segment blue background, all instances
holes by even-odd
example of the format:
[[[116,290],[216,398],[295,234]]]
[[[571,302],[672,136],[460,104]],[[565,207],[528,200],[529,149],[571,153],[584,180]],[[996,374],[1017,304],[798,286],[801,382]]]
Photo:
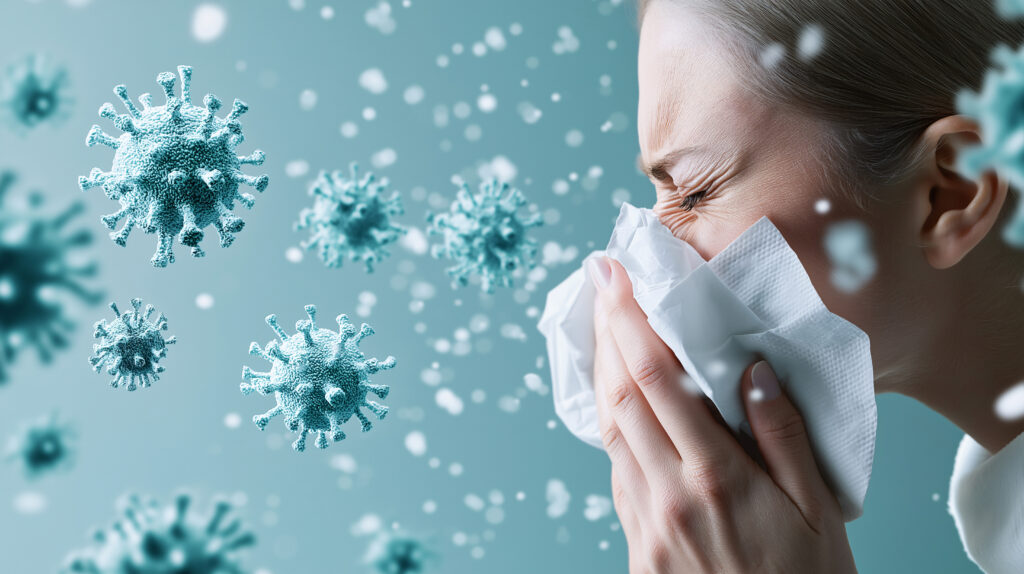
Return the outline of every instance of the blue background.
[[[294,264],[284,256],[303,236],[291,230],[315,171],[368,163],[376,151],[392,147],[398,160],[380,172],[405,196],[405,224],[422,228],[431,197],[439,206],[454,197],[453,175],[461,174],[475,184],[478,165],[502,154],[518,167],[515,182],[544,213],[548,224],[534,236],[585,252],[605,242],[617,210],[612,194],[649,206],[655,196],[635,167],[636,27],[632,6],[592,0],[413,0],[409,8],[392,1],[396,32],[385,36],[363,21],[374,0],[337,2],[331,19],[322,18],[320,0],[295,10],[288,2],[220,2],[229,15],[227,30],[213,43],[197,43],[189,30],[196,3],[96,0],[80,8],[54,0],[33,3],[5,0],[0,8],[0,59],[7,63],[36,50],[68,66],[75,103],[66,121],[21,136],[0,128],[0,165],[20,172],[19,192],[40,188],[52,209],[82,198],[89,208],[77,223],[97,234],[90,251],[102,266],[97,285],[124,308],[137,295],[166,313],[179,343],[169,349],[164,377],[151,388],[133,393],[110,389],[107,376],[90,371],[91,323],[112,314],[104,307],[71,306],[77,326],[71,347],[46,368],[27,351],[13,367],[11,383],[0,389],[0,436],[15,432],[20,422],[56,409],[78,429],[78,455],[73,470],[30,483],[11,465],[0,466],[0,571],[13,574],[52,573],[68,551],[87,545],[86,531],[112,522],[117,495],[134,490],[167,501],[179,487],[198,493],[203,508],[213,493],[244,493],[241,513],[261,540],[244,563],[274,574],[356,572],[369,539],[349,530],[366,513],[431,536],[445,573],[624,572],[627,547],[612,515],[591,523],[582,516],[588,494],[609,495],[609,464],[604,454],[575,440],[556,420],[549,396],[525,390],[523,375],[537,372],[548,383],[543,340],[534,327],[545,293],[580,263],[551,264],[533,291],[518,288],[483,297],[474,287],[452,292],[442,262],[401,247],[370,276],[358,264],[327,270],[313,256]],[[94,112],[124,82],[132,95],[160,91],[155,76],[180,64],[194,65],[194,101],[207,92],[248,102],[241,153],[264,149],[268,163],[246,173],[269,173],[272,182],[252,211],[235,210],[248,223],[230,249],[221,249],[208,229],[205,259],[193,259],[178,245],[178,262],[163,270],[149,266],[156,238],[135,230],[125,250],[108,241],[98,218],[117,209],[98,189],[80,193],[75,179],[97,165],[109,170],[111,149],[84,147],[85,134],[94,122],[114,135],[121,133]],[[392,387],[390,416],[364,436],[351,424],[347,441],[297,455],[279,419],[261,435],[249,418],[270,408],[273,398],[239,393],[240,366],[267,367],[247,354],[248,343],[272,338],[263,316],[276,312],[289,332],[308,302],[318,304],[324,324],[343,311],[353,316],[362,291],[377,296],[368,319],[378,332],[361,345],[369,356],[396,355],[399,366],[375,379]],[[858,564],[863,572],[972,572],[945,506],[953,456],[962,433],[936,414],[903,397],[879,397],[879,430],[874,475],[864,517],[847,527]],[[420,373],[436,362],[443,381],[466,405],[457,417],[440,408]],[[573,497],[567,515],[553,520],[546,515],[545,488],[551,477],[564,481]],[[495,489],[503,495],[504,520],[494,525],[463,502],[469,492],[487,498]],[[478,313],[490,319],[488,329],[470,334],[471,354],[438,351]],[[508,46],[478,58],[471,49],[491,26],[501,27]],[[41,513],[26,515],[14,511],[13,500],[27,491],[42,494],[49,503]],[[380,67],[390,87],[374,96],[357,84],[361,71]],[[434,108],[469,103],[471,115],[435,126]],[[411,311],[411,285],[423,280],[437,289],[419,313]],[[552,52],[561,26],[571,27],[580,50],[559,55]],[[425,456],[414,457],[402,444],[410,431],[423,431],[429,444]],[[483,113],[475,104],[483,85],[498,98],[495,112]],[[516,108],[528,100],[544,113],[534,125],[524,122]],[[352,475],[331,466],[338,454],[352,455],[359,467]],[[406,86],[420,84],[427,96],[415,106],[402,101]],[[309,174],[289,178],[284,166],[295,159],[309,162]],[[310,89],[319,95],[312,111],[299,107],[300,92]],[[359,124],[356,138],[342,138],[338,126],[347,120]],[[597,186],[581,184],[593,165],[604,169]],[[501,335],[505,324],[521,326],[525,342]],[[521,399],[515,414],[498,408],[503,396]],[[211,310],[196,307],[200,292],[215,297]],[[566,145],[569,130],[582,131],[582,146]],[[464,136],[467,125],[477,125],[483,136],[472,142]],[[230,412],[242,416],[240,428],[224,425]],[[569,182],[568,194],[554,193],[556,179]],[[459,547],[452,539],[460,531],[472,541]],[[372,122],[361,117],[366,106],[377,111]],[[428,499],[438,506],[433,514],[421,510]],[[461,476],[448,472],[452,462],[463,465]],[[486,393],[482,403],[470,399],[476,389]],[[601,128],[616,113],[614,129]]]

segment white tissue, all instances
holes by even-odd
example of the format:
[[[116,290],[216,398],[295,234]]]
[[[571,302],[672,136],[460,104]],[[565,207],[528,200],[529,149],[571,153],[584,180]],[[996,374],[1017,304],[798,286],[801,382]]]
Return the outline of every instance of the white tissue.
[[[654,331],[661,337],[735,433],[746,419],[739,388],[742,372],[759,357],[767,360],[804,418],[819,468],[840,503],[846,522],[860,517],[872,469],[877,418],[869,340],[865,332],[825,308],[798,258],[772,223],[764,216],[708,262],[688,244],[674,237],[651,211],[624,203],[606,250],[587,257],[606,255],[619,261],[631,276],[635,297]],[[594,347],[593,318],[594,286],[581,268],[550,292],[538,327],[547,340],[556,412],[570,431],[589,444],[602,449],[592,382]]]

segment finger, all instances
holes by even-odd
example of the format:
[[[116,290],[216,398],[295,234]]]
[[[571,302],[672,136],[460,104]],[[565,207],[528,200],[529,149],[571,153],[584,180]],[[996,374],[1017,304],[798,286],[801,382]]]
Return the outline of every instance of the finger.
[[[683,460],[701,464],[715,464],[741,452],[731,434],[716,421],[704,401],[704,396],[692,381],[686,381],[684,371],[673,353],[651,327],[645,314],[634,298],[630,280],[624,268],[617,261],[603,258],[611,271],[607,286],[601,290],[600,297],[607,311],[608,330],[613,336],[629,373],[641,391],[654,414],[680,454]]]
[[[616,356],[617,350],[612,348],[612,352],[603,351],[601,347],[607,348],[609,337],[606,332],[603,312],[595,308],[595,334],[597,346],[595,354],[594,375],[596,402],[602,441],[612,463],[615,472],[622,481],[622,485],[632,504],[639,508],[645,508],[649,498],[649,486],[641,468],[609,409],[607,398],[607,379],[618,366],[611,360]],[[595,307],[601,304],[596,302]]]
[[[645,563],[642,553],[638,550],[641,546],[643,538],[642,525],[635,510],[629,502],[628,498],[614,469],[611,476],[613,503],[627,543],[629,574],[646,574]]]
[[[609,412],[637,460],[651,488],[677,483],[681,460],[674,446],[627,369],[612,335],[605,300],[601,298],[601,303],[595,306],[595,311],[604,315],[595,319],[595,329],[602,328],[595,333],[595,355],[602,358],[604,393]]]
[[[823,500],[835,500],[821,475],[816,462],[802,416],[784,392],[773,370],[766,361],[759,361],[745,371],[741,387],[753,436],[764,459],[767,471],[774,481],[799,508],[809,522],[820,517]]]

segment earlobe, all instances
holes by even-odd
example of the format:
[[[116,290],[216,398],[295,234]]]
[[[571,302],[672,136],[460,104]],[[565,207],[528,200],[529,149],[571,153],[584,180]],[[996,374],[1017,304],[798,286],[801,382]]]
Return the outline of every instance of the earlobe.
[[[988,235],[997,220],[1008,193],[1008,183],[991,170],[974,179],[966,177],[957,165],[958,157],[964,147],[980,142],[980,129],[976,123],[963,116],[948,116],[933,123],[922,136],[922,144],[931,152],[926,156],[925,177],[919,181],[923,217],[920,223],[920,238],[923,252],[929,264],[936,269],[950,268],[961,260]]]

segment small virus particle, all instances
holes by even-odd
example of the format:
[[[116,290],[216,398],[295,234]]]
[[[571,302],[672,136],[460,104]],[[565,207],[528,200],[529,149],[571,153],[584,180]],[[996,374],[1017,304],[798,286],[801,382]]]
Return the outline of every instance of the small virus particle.
[[[375,264],[390,255],[387,246],[401,237],[407,229],[393,222],[392,218],[404,213],[399,193],[395,192],[389,197],[384,196],[388,182],[386,178],[378,181],[371,172],[360,178],[358,166],[353,162],[350,167],[350,178],[339,172],[321,172],[310,186],[309,195],[314,198],[314,206],[301,210],[295,230],[310,229],[311,237],[300,245],[307,250],[316,247],[324,264],[329,267],[341,267],[346,256],[350,261],[363,261],[368,272],[372,272]]]
[[[43,196],[35,192],[28,197],[29,210],[10,207],[7,195],[17,177],[11,171],[0,171],[0,385],[7,380],[7,368],[26,345],[35,346],[42,362],[51,362],[53,351],[68,346],[67,335],[74,329],[74,323],[66,314],[61,295],[67,293],[88,304],[97,304],[102,296],[100,292],[88,289],[80,280],[97,275],[96,263],[77,256],[76,250],[91,243],[92,236],[87,230],[66,231],[68,224],[84,210],[83,205],[76,203],[53,215],[45,215],[40,210],[43,203]]]
[[[239,574],[244,571],[239,560],[239,551],[255,544],[256,539],[253,533],[244,529],[239,519],[230,517],[234,506],[223,499],[216,500],[210,513],[203,516],[189,510],[193,500],[189,494],[178,494],[172,507],[164,507],[134,495],[122,497],[117,506],[122,517],[106,530],[98,530],[90,547],[74,552],[66,558],[62,573],[67,574],[162,574],[166,573],[199,574]]]
[[[94,124],[86,139],[87,146],[103,144],[116,150],[110,173],[94,167],[89,176],[79,177],[79,185],[83,191],[101,185],[108,198],[119,201],[122,209],[101,219],[111,231],[122,218],[126,220],[121,229],[110,234],[116,244],[124,246],[131,231],[138,224],[145,232],[158,234],[158,245],[151,264],[163,268],[174,261],[172,245],[176,233],[180,243],[190,248],[194,258],[206,254],[199,246],[205,228],[212,224],[219,233],[221,247],[228,247],[245,222],[231,212],[237,200],[249,209],[256,201],[251,194],[239,192],[239,184],[250,185],[260,192],[265,190],[269,181],[267,174],[256,177],[241,173],[242,165],[262,165],[266,156],[260,149],[245,157],[235,156],[235,149],[244,139],[238,118],[249,109],[245,103],[236,99],[229,115],[222,119],[215,115],[223,103],[211,93],[204,97],[205,109],[191,103],[191,66],[178,66],[182,86],[182,97],[174,95],[175,76],[167,71],[156,77],[166,96],[165,106],[151,106],[150,94],[141,95],[142,111],[131,100],[124,85],[115,86],[114,91],[129,113],[117,115],[112,104],[106,102],[99,110],[99,116],[112,120],[117,128],[125,132],[118,138],[111,137]]]
[[[68,94],[68,83],[66,69],[51,63],[48,58],[40,54],[31,54],[7,68],[4,79],[0,83],[0,104],[7,121],[14,129],[23,132],[48,122],[52,123],[66,118],[72,101]]]
[[[387,398],[389,386],[370,383],[370,375],[395,367],[396,359],[389,355],[383,362],[374,358],[366,359],[358,344],[375,331],[364,322],[358,332],[345,314],[337,316],[338,332],[316,327],[316,306],[308,304],[305,309],[309,319],[296,322],[297,333],[290,336],[279,326],[276,315],[269,315],[265,320],[281,340],[270,340],[264,350],[254,341],[250,346],[249,354],[261,356],[273,365],[269,372],[256,372],[244,366],[241,391],[247,395],[254,391],[264,395],[274,394],[278,404],[265,413],[253,417],[254,422],[262,431],[273,417],[283,414],[286,427],[300,436],[293,444],[295,451],[304,451],[307,433],[317,432],[316,447],[323,449],[328,446],[328,433],[335,443],[347,437],[340,427],[354,415],[361,421],[363,433],[373,426],[360,409],[364,407],[383,420],[389,408],[366,398],[369,392],[382,399]]]
[[[27,477],[34,479],[56,470],[71,467],[75,432],[71,426],[58,420],[57,414],[51,414],[25,424],[20,431],[9,439],[6,457],[11,462],[20,463]]]
[[[982,128],[982,144],[964,150],[959,160],[960,167],[968,177],[977,178],[984,170],[995,169],[1016,189],[1024,189],[1024,154],[1024,118],[1018,112],[1024,97],[1024,46],[1017,52],[1005,46],[999,46],[993,52],[992,59],[1002,70],[992,68],[987,71],[981,92],[977,93],[966,90],[957,95],[957,107],[960,113],[975,118]],[[1016,210],[1002,231],[1004,240],[1015,247],[1024,248],[1024,201],[1018,201]]]
[[[523,218],[516,212],[528,202],[520,191],[494,179],[481,184],[479,193],[472,195],[467,184],[462,183],[456,199],[451,205],[449,213],[427,215],[430,235],[443,235],[443,243],[432,246],[432,255],[436,258],[445,257],[458,263],[446,271],[453,279],[453,286],[466,286],[471,275],[479,275],[483,291],[492,293],[496,284],[506,287],[513,286],[513,272],[519,269],[532,269],[536,263],[537,242],[526,235],[529,228],[542,225],[542,215],[537,212]]]
[[[435,552],[429,548],[422,539],[402,532],[392,532],[382,531],[370,544],[364,559],[364,563],[372,567],[374,571],[383,574],[410,574],[426,572],[436,558]]]
[[[155,308],[149,304],[141,311],[142,299],[134,298],[131,302],[133,311],[122,314],[114,302],[109,305],[117,317],[109,325],[104,318],[95,324],[94,337],[100,340],[102,344],[94,344],[94,350],[90,362],[97,373],[106,364],[106,372],[115,377],[110,384],[115,388],[125,384],[128,391],[134,391],[139,384],[144,388],[151,386],[151,381],[159,381],[159,374],[165,370],[158,361],[166,355],[166,346],[176,342],[175,336],[165,340],[162,332],[168,329],[167,319],[161,312],[154,322],[149,319]]]

